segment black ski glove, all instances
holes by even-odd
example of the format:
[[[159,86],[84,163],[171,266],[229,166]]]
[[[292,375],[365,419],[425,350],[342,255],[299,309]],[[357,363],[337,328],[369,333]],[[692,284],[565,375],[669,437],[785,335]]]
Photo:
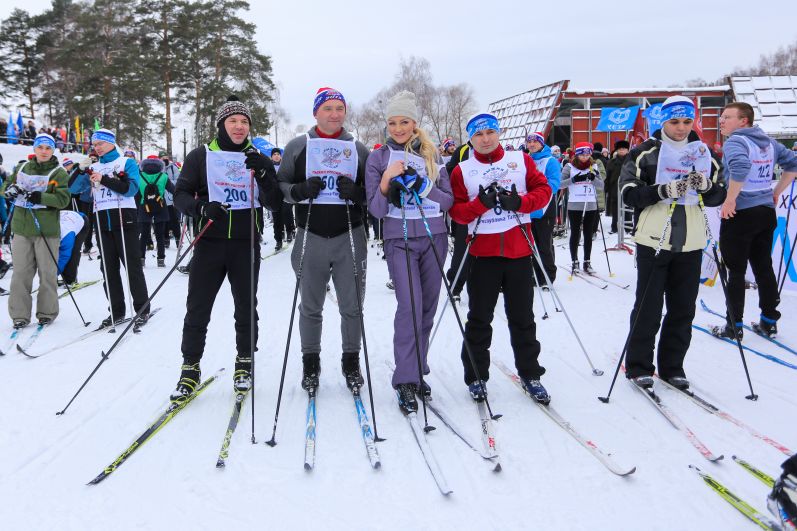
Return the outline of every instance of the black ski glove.
[[[336,185],[340,198],[344,200],[348,200],[354,203],[361,203],[364,199],[365,192],[363,188],[359,186],[350,178],[343,176],[339,176],[336,181]]]
[[[311,177],[305,181],[296,185],[292,189],[292,195],[296,201],[303,201],[307,199],[313,199],[317,198],[323,186],[322,180],[318,177]]]
[[[405,192],[406,188],[401,181],[400,178],[393,178],[390,182],[387,198],[390,203],[397,208],[401,208],[402,194]]]
[[[514,183],[509,192],[505,191],[497,196],[502,209],[507,211],[516,212],[521,208],[521,198],[517,192],[516,186]]]
[[[37,205],[41,204],[42,198],[42,192],[38,191],[33,191],[28,194],[26,198],[27,202]]]
[[[212,220],[215,222],[219,222],[225,219],[228,214],[227,208],[219,202],[215,201],[210,202],[201,202],[199,209],[201,216]]]
[[[262,154],[254,148],[247,150],[246,154],[245,165],[246,168],[254,171],[254,175],[256,179],[260,180],[264,178],[269,167],[273,170],[273,163],[271,159]]]
[[[478,198],[485,208],[492,209],[497,205],[497,192],[493,185],[489,186],[486,190],[482,185],[479,185],[479,189]]]
[[[595,180],[596,176],[593,172],[590,172],[586,174],[585,175],[586,180],[591,182]]]
[[[582,173],[576,175],[572,177],[572,182],[576,183],[583,182],[587,181],[587,174]]]

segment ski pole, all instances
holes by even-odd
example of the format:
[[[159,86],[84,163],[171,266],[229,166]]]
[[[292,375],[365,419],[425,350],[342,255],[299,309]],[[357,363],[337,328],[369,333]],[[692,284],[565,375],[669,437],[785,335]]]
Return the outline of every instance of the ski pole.
[[[354,238],[349,205],[349,201],[347,199],[346,204],[347,219],[350,247],[352,255],[354,277],[355,285],[357,290],[356,294],[359,320],[361,332],[363,349],[366,371],[366,375],[374,432],[374,439],[377,443],[385,440],[378,436],[377,424],[373,394],[370,366],[366,338],[362,301],[364,293],[364,286],[361,287],[357,266]]]
[[[519,216],[517,212],[513,212],[515,218],[519,228],[525,239],[532,254],[537,257],[540,266],[545,276],[555,302],[557,301],[580,347],[592,370],[593,376],[599,376],[603,375],[603,371],[595,367],[568,314],[565,309],[564,305],[556,290],[547,274],[538,255],[538,251],[536,247],[533,243],[524,229]]]
[[[33,208],[28,208],[33,218],[36,227],[45,244],[49,254],[55,263],[57,276],[58,276],[57,270],[58,266],[58,262],[53,253],[45,236],[44,236],[37,217]],[[64,285],[67,289],[68,292],[83,323],[84,327],[86,327],[91,323],[86,321],[73,295],[68,283],[64,279]]]
[[[600,229],[602,239],[604,248],[604,252],[606,259],[610,278],[615,276],[611,268],[609,259],[608,250],[606,245],[604,229],[603,230],[601,215],[600,211],[598,209],[597,214],[597,222]]]
[[[405,197],[405,193],[401,192],[401,205],[403,232],[404,247],[407,271],[413,329],[414,341],[420,384],[420,393],[423,405],[424,421],[425,425],[423,429],[428,433],[436,428],[429,425],[428,420],[426,395],[423,391],[424,387],[423,371],[419,340],[418,336],[419,334],[417,322],[417,317],[415,309],[415,301],[408,242],[408,234],[406,218]],[[416,206],[421,212],[421,205],[416,202]]]
[[[251,410],[251,443],[256,445],[255,432],[255,361],[256,339],[256,328],[257,324],[256,315],[256,299],[257,291],[255,283],[255,269],[256,263],[259,264],[259,257],[255,247],[256,219],[256,213],[254,204],[255,192],[254,170],[250,170],[250,175],[250,280],[250,350],[252,391]],[[259,252],[259,244],[257,250]]]
[[[476,238],[478,229],[482,219],[480,215],[477,219],[472,236],[466,247],[456,273],[451,285],[452,287],[457,285],[457,282],[463,270],[464,265],[467,259],[469,250],[473,242]],[[430,339],[428,349],[431,350],[431,347],[449,303],[449,299],[447,296]]]
[[[64,408],[60,411],[55,415],[63,415],[77,397],[97,372],[103,363],[107,360],[114,349],[118,346],[125,335],[133,326],[140,315],[149,310],[149,304],[154,298],[185,257],[193,248],[207,230],[213,223],[212,218],[197,235],[183,254],[180,256],[175,264],[169,271],[147,300],[136,313],[134,317],[129,322],[127,326],[117,338],[107,352],[103,351],[99,362]]]
[[[274,419],[272,438],[264,443],[272,447],[276,445],[275,438],[284,385],[287,364],[290,345],[299,289],[303,271],[303,266],[311,211],[314,199],[310,198],[309,201],[299,261],[296,276],[296,280],[292,303],[292,308],[290,317],[283,364]]]
[[[743,365],[747,381],[750,391],[750,395],[745,396],[746,399],[754,401],[758,399],[758,395],[754,393],[744,351],[741,342],[734,314],[728,294],[727,283],[727,270],[724,263],[721,262],[718,255],[716,242],[713,237],[702,196],[703,195],[698,193],[698,202],[701,212],[703,213],[707,236],[713,244],[712,248],[713,254],[719,273],[722,288],[725,297],[727,316],[734,334]]]
[[[533,248],[532,251],[532,260],[536,260],[540,270],[543,272],[543,277],[548,285],[550,290],[552,300],[556,312],[561,314],[562,310],[557,302],[558,294],[554,295],[553,287],[553,283],[544,267],[536,240],[532,241]],[[544,308],[546,307],[541,295],[540,297]]]
[[[671,224],[676,201],[671,202],[666,222],[653,257],[652,267],[641,296],[639,306],[634,316],[634,319],[626,338],[622,352],[617,364],[609,390],[605,397],[598,397],[601,402],[608,403],[610,399],[621,366],[625,356],[633,333],[638,323],[639,317],[642,312],[647,293],[652,279],[656,272],[656,261],[661,251],[669,228]]]
[[[796,232],[792,242],[791,247],[788,259],[786,263],[785,270],[781,279],[780,280],[778,290],[778,297],[780,297],[786,279],[789,274],[789,270],[791,266],[794,253],[795,249],[795,245],[797,245],[797,234]],[[786,235],[788,236],[788,231]]]
[[[416,191],[412,191],[426,231],[430,239],[430,243],[436,262],[441,273],[441,278],[452,307],[463,339],[463,344],[469,359],[474,374],[481,385],[484,386],[484,381],[479,372],[476,364],[475,357],[465,335],[465,330],[460,316],[456,306],[453,300],[452,284],[449,284],[444,272],[444,263],[436,249],[434,239],[428,221],[422,208],[421,201]],[[488,400],[486,394],[484,400],[491,418],[495,420],[499,419],[503,415],[499,414],[493,414]],[[474,231],[474,240],[475,236],[475,226]],[[465,257],[463,256],[463,264]]]
[[[791,206],[794,188],[794,179],[791,184],[789,195],[789,203],[787,209],[787,213],[785,227],[785,236],[784,241],[788,241],[788,232],[790,217],[792,209]],[[785,250],[785,246],[782,245],[778,271],[776,278],[780,281],[782,269]],[[788,265],[785,273],[788,274]],[[779,293],[780,296],[780,290]]]
[[[103,273],[104,279],[103,285],[109,306],[111,321],[109,331],[111,333],[115,333],[116,329],[115,328],[116,321],[113,310],[113,305],[111,300],[109,283],[109,279],[107,271],[107,261],[104,252],[104,247],[99,214],[99,210],[96,209],[95,187],[93,185],[91,189],[92,198],[94,202],[94,207],[96,222],[96,236],[99,243],[101,265]]]

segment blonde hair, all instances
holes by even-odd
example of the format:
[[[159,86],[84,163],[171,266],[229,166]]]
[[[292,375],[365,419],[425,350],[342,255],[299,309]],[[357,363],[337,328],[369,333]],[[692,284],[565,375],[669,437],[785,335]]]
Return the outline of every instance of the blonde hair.
[[[425,131],[416,125],[410,138],[405,145],[405,152],[414,154],[422,157],[425,161],[426,168],[428,177],[432,182],[436,182],[439,172],[438,160],[439,154],[436,146]],[[412,145],[415,139],[420,140],[420,147],[418,154],[412,149]]]

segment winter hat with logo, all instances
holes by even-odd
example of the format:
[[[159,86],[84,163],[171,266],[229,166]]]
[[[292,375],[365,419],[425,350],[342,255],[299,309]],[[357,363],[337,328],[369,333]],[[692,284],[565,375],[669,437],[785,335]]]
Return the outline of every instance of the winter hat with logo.
[[[575,155],[585,155],[583,154],[591,155],[593,152],[593,144],[586,142],[580,142],[575,145]]]
[[[226,119],[230,116],[237,114],[245,116],[251,124],[252,120],[251,113],[247,105],[240,101],[238,97],[234,95],[230,95],[217,111],[216,116],[216,124],[220,127]]]
[[[526,138],[526,142],[535,141],[539,143],[544,146],[545,144],[545,138],[543,134],[539,132],[534,132],[529,134]]]
[[[470,118],[467,123],[466,128],[469,138],[474,136],[478,132],[489,129],[493,130],[497,133],[500,133],[500,127],[498,119],[493,115],[489,113],[479,113]]]
[[[664,101],[661,108],[662,118],[663,123],[664,122],[672,119],[681,118],[695,119],[695,107],[693,101],[686,97],[678,95],[680,96],[671,96]]]
[[[111,131],[107,129],[102,128],[97,130],[92,134],[91,141],[93,142],[98,141],[102,141],[110,143],[115,145],[116,141],[115,134]]]
[[[333,100],[338,100],[344,103],[344,108],[346,108],[346,101],[342,94],[334,88],[326,87],[320,87],[318,90],[314,100],[313,109],[313,116],[315,116],[318,110],[326,101]]]
[[[34,148],[40,145],[46,145],[50,147],[53,151],[56,147],[54,138],[50,135],[45,133],[39,133],[34,140],[33,146]]]
[[[418,113],[415,94],[406,90],[402,90],[394,95],[388,102],[386,110],[386,117],[388,118],[401,116],[409,118],[417,123],[418,121]]]

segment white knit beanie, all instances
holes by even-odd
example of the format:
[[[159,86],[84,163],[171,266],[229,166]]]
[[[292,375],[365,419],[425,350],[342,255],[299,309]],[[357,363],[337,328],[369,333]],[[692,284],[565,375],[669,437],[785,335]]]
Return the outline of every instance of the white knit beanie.
[[[391,98],[388,102],[386,112],[386,117],[388,118],[401,116],[409,118],[418,123],[418,114],[415,94],[408,91],[400,91]]]

